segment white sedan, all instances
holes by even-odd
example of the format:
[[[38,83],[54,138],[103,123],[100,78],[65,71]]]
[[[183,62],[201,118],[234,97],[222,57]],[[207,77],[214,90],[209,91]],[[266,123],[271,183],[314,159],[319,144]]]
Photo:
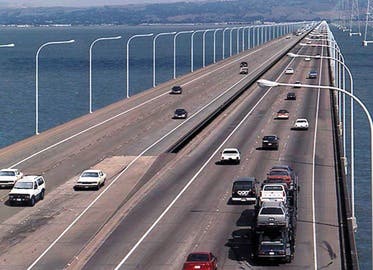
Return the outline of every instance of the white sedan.
[[[294,74],[294,69],[292,68],[288,68],[285,70],[285,74],[290,74],[288,75],[293,74]]]
[[[306,57],[305,56],[304,61],[311,61],[311,58],[310,57]]]
[[[106,175],[103,171],[99,170],[85,170],[80,176],[74,187],[75,190],[80,189],[85,189],[94,188],[98,190],[99,188],[105,184],[106,176]]]
[[[240,153],[238,149],[236,148],[226,148],[222,151],[221,156],[221,163],[228,162],[233,162],[240,163]]]
[[[307,130],[309,126],[308,120],[306,119],[297,119],[294,124],[293,129],[296,129]]]

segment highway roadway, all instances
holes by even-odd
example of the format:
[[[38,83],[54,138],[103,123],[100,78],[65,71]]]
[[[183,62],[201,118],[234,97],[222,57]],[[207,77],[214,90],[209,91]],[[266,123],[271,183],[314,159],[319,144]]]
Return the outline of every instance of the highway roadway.
[[[151,190],[144,190],[142,197],[132,209],[125,214],[119,224],[92,255],[83,269],[180,269],[188,253],[195,251],[212,251],[218,258],[219,269],[266,269],[275,265],[282,269],[341,269],[341,264],[335,170],[330,92],[325,90],[280,88],[264,89],[254,85],[232,106],[218,118],[201,134],[176,156],[167,166],[151,179],[153,183]],[[300,187],[295,260],[290,264],[260,264],[250,259],[251,240],[245,237],[254,220],[253,206],[243,205],[230,205],[229,200],[233,180],[243,176],[253,176],[260,180],[265,179],[267,171],[275,164],[290,164],[298,174]],[[301,59],[292,60],[285,58],[272,68],[263,78],[291,83],[297,80],[311,84],[329,84],[328,65],[327,61],[315,60],[307,62]],[[240,165],[218,165],[219,153],[223,147],[239,147],[242,160]],[[262,136],[276,133],[281,138],[279,151],[266,151],[260,150]],[[311,127],[306,131],[290,130],[296,118],[308,118]],[[303,48],[295,47],[294,52],[313,55],[327,53],[319,48]],[[280,109],[290,110],[290,120],[275,120],[275,112]],[[297,101],[284,100],[288,91],[296,91]],[[307,73],[312,69],[317,70],[319,75],[317,79],[307,79]],[[295,75],[286,75],[282,73],[288,65],[294,67]]]
[[[274,60],[294,45],[299,38],[294,36],[290,39],[280,38],[216,64],[166,83],[155,88],[63,125],[0,150],[0,163],[2,167],[17,167],[27,174],[43,174],[47,182],[47,192],[45,200],[37,203],[35,207],[9,207],[6,201],[8,190],[0,190],[0,196],[3,202],[0,213],[1,226],[0,239],[2,250],[0,257],[0,269],[24,269],[28,267],[36,269],[61,269],[65,267],[81,267],[82,258],[89,259],[89,254],[94,254],[98,241],[103,241],[113,229],[112,225],[119,224],[122,217],[140,209],[142,200],[148,196],[164,197],[156,193],[158,182],[153,176],[157,176],[166,163],[165,170],[184,163],[185,155],[181,153],[177,155],[164,153],[168,148],[201,121],[211,112],[244,86]],[[109,176],[106,187],[98,192],[74,192],[72,187],[80,172],[91,167],[103,169]],[[179,107],[187,108],[190,116],[187,121],[171,119],[174,110]],[[239,63],[244,60],[250,62],[250,71],[247,76],[239,75]],[[183,94],[179,96],[169,94],[170,87],[177,84],[182,85],[184,90]],[[156,200],[153,218],[161,208]],[[280,60],[281,65],[286,65],[289,59]],[[257,98],[262,94],[255,90]],[[244,96],[252,94],[248,90]],[[168,172],[177,174],[178,170]],[[160,184],[167,180],[162,178]],[[133,237],[138,237],[132,232]]]

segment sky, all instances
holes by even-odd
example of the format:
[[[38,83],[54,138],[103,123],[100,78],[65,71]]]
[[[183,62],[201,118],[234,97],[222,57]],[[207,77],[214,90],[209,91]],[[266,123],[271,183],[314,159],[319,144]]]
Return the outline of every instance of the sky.
[[[0,0],[0,7],[51,7],[55,6],[76,7],[103,6],[106,5],[120,5],[132,4],[155,3],[166,3],[187,1],[191,2],[202,1],[200,0]]]

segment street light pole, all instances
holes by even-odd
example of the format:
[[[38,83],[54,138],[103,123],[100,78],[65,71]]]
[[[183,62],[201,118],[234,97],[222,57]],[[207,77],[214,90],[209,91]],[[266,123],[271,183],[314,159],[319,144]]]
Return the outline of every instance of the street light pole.
[[[93,47],[97,42],[105,40],[116,40],[121,38],[121,36],[116,36],[114,37],[105,37],[99,38],[93,41],[90,46],[89,53],[89,113],[92,113],[92,51]]]
[[[183,31],[179,32],[174,35],[174,42],[173,46],[174,52],[173,51],[174,55],[173,64],[174,70],[173,75],[175,80],[176,78],[176,39],[179,35],[183,34],[192,33],[194,32],[191,30],[189,31]]]
[[[232,27],[234,28],[229,28],[231,29],[230,32],[230,56],[232,56],[232,31],[238,28],[236,27]]]
[[[41,45],[37,51],[35,58],[35,134],[38,135],[39,133],[39,84],[39,55],[41,50],[45,47],[50,45],[67,44],[75,42],[75,40],[68,40],[66,41],[60,41],[48,42]],[[14,46],[9,46],[12,47]]]
[[[160,33],[156,35],[153,39],[153,87],[157,86],[156,85],[156,41],[158,37],[168,35],[173,35],[177,33],[175,32],[163,32],[165,33]]]
[[[15,44],[13,43],[9,44],[0,45],[0,48],[10,48],[15,47]]]
[[[204,32],[206,30],[196,30],[192,33],[191,38],[191,72],[195,71],[194,70],[194,36],[195,34],[200,32]]]
[[[151,34],[140,34],[131,36],[128,40],[126,46],[126,98],[128,98],[130,97],[129,92],[129,81],[130,83],[129,76],[129,49],[130,41],[134,39],[134,38],[143,37],[149,37],[153,36],[153,33],[149,33]]]
[[[225,59],[225,31],[229,30],[227,29],[232,29],[230,28],[226,28],[223,30],[222,45],[222,58]]]
[[[337,87],[318,85],[311,85],[301,84],[297,86],[300,87],[319,89],[325,89],[334,90],[342,93],[349,96],[351,98],[360,105],[368,119],[370,128],[371,142],[371,193],[373,196],[373,123],[372,119],[368,110],[361,100],[354,95],[347,91],[343,89]],[[267,87],[284,86],[293,87],[298,85],[293,84],[281,83],[267,80],[263,79],[261,79],[256,82],[261,86]],[[371,247],[371,258],[373,258],[373,222],[372,220],[371,225],[372,240]],[[372,212],[371,215],[373,219],[373,200],[371,200],[371,210]],[[352,224],[354,227],[353,220],[351,220]]]
[[[215,30],[213,36],[213,62],[216,63],[216,35],[217,31],[223,30],[222,28],[218,28],[216,29]]]
[[[205,62],[206,54],[205,50],[206,52],[206,43],[205,41],[207,32],[216,30],[214,29],[208,29],[203,32],[203,37],[202,41],[203,45],[202,44],[203,48],[203,67],[205,67]]]

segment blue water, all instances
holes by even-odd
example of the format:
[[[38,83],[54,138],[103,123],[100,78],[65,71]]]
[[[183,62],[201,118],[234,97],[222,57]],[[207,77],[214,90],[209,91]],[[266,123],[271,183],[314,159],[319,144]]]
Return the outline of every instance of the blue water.
[[[39,71],[40,122],[39,131],[45,130],[85,114],[89,111],[88,97],[89,93],[89,45],[95,38],[122,35],[124,39],[112,41],[103,41],[96,44],[93,51],[93,111],[124,98],[126,91],[126,42],[129,37],[136,34],[216,28],[220,26],[191,26],[110,26],[51,28],[26,28],[0,27],[0,44],[15,43],[16,48],[0,48],[0,111],[2,115],[0,119],[0,148],[33,135],[35,130],[35,54],[39,46],[48,41],[53,41],[75,39],[77,43],[45,47],[40,54]],[[355,152],[356,210],[359,228],[356,236],[361,269],[371,269],[371,216],[369,127],[361,109],[355,105]],[[355,94],[363,100],[370,111],[373,111],[373,99],[370,94],[373,86],[372,68],[373,58],[373,43],[365,48],[361,47],[361,38],[355,36],[351,38],[345,33],[332,28],[334,34],[352,71],[355,84]],[[131,42],[130,57],[130,90],[132,94],[137,93],[152,87],[152,38],[137,38]],[[173,37],[163,36],[157,40],[157,66],[156,80],[158,84],[173,78]],[[178,36],[177,49],[177,76],[190,72],[190,33]],[[194,59],[194,69],[202,68],[202,33],[195,34]],[[206,65],[213,63],[213,35],[210,31],[206,36]],[[222,31],[216,35],[216,61],[222,59]],[[225,33],[225,57],[229,56],[229,31]],[[232,36],[232,53],[236,54],[236,30]],[[242,41],[240,35],[239,43],[241,48]]]
[[[142,26],[132,27],[124,26],[80,27],[54,27],[28,28],[0,27],[0,44],[15,43],[16,48],[0,48],[0,109],[2,113],[0,128],[0,148],[35,134],[35,55],[39,46],[45,42],[75,39],[74,44],[53,45],[45,47],[40,53],[39,70],[39,130],[42,131],[85,114],[89,111],[89,46],[95,38],[122,35],[122,40],[104,41],[97,42],[93,50],[93,110],[103,107],[125,97],[126,89],[126,43],[129,37],[135,34],[153,33],[214,28],[218,29],[219,25],[191,26]],[[147,37],[133,39],[130,46],[130,89],[131,95],[152,87],[152,38]],[[162,36],[157,39],[156,46],[156,83],[170,80],[173,76],[173,36]],[[177,37],[177,75],[185,74],[190,71],[190,34],[182,34]],[[202,67],[202,33],[197,33],[194,39],[194,70]],[[207,32],[206,37],[206,65],[213,63],[213,32]],[[222,30],[216,34],[216,60],[222,59]],[[229,55],[229,29],[225,35],[225,56]],[[232,37],[233,44],[232,51],[236,53],[237,30],[233,30]],[[241,46],[242,37],[240,33],[239,40]]]
[[[367,119],[361,108],[355,102],[354,107],[355,163],[355,200],[356,214],[358,225],[358,230],[356,237],[360,265],[361,269],[372,269],[371,260],[372,260],[371,245],[371,224],[372,220],[371,211],[371,171],[370,162],[371,158],[370,147],[370,131]],[[349,37],[348,33],[332,28],[333,33],[343,53],[346,63],[349,67],[352,73],[354,84],[354,94],[361,99],[370,112],[373,112],[373,100],[372,96],[373,86],[373,78],[371,75],[373,71],[373,46],[363,47],[361,45],[363,38],[357,36]],[[347,111],[347,135],[351,132],[349,123],[350,111],[349,100],[346,107]],[[345,136],[348,142],[350,141],[350,136]],[[349,86],[349,81],[346,81],[346,85]],[[349,150],[350,146],[349,142],[347,148]],[[346,151],[348,157],[350,151]]]

